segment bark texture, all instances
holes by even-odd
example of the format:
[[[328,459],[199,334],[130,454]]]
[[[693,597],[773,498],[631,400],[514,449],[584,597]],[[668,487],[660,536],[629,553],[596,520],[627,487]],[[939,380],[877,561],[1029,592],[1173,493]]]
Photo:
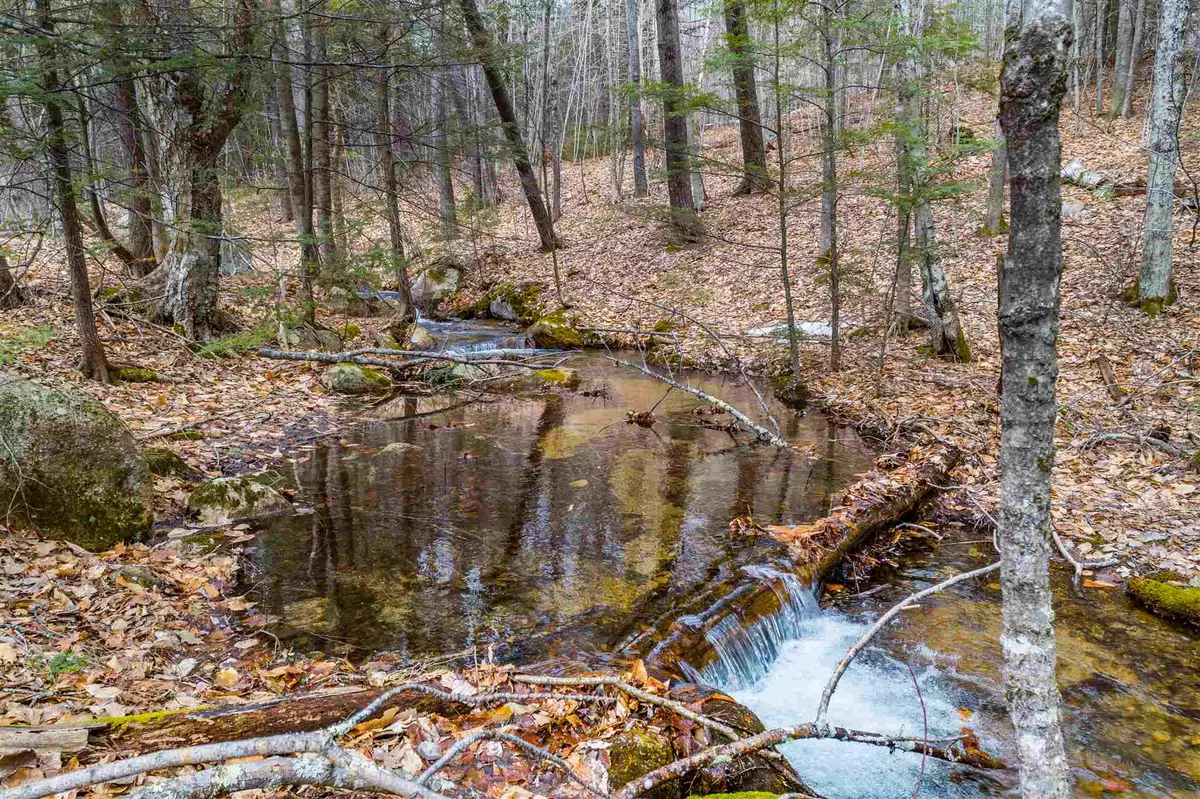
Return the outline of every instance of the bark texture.
[[[397,315],[399,321],[412,322],[416,319],[415,305],[412,298],[399,207],[395,159],[393,144],[395,132],[392,127],[390,72],[380,69],[375,76],[376,90],[376,119],[375,142],[379,158],[380,189],[384,199],[389,232],[389,244],[397,278],[397,289],[400,295],[400,306]],[[379,31],[379,44],[385,50],[391,38],[390,25],[382,24]]]
[[[1055,385],[1058,371],[1056,349],[1059,326],[1060,282],[1062,269],[1059,114],[1066,87],[1071,26],[1065,10],[1052,0],[1035,0],[1026,7],[1023,21],[1009,26],[1001,76],[1000,120],[1009,145],[1011,184],[1011,216],[1008,249],[999,285],[999,316],[1002,349],[1001,484],[998,539],[1002,561],[1003,631],[1002,635],[1008,703],[1016,737],[1021,795],[1024,799],[1067,799],[1072,793],[1061,733],[1060,697],[1055,677],[1056,654],[1049,575],[1051,548],[1050,489],[1054,455]]]
[[[678,12],[676,0],[656,0],[657,40],[661,77],[665,87],[663,98],[665,161],[670,209],[670,221],[673,235],[683,241],[694,241],[698,235],[699,222],[696,216],[690,176],[686,104],[683,97],[684,85],[682,55],[680,45]]]
[[[494,55],[490,37],[475,0],[460,0],[466,26],[471,37],[476,57],[481,63],[521,183],[522,189],[538,232],[542,249],[549,251],[557,247],[551,220],[539,187],[510,97],[503,73]]]
[[[724,14],[728,47],[733,58],[732,75],[738,110],[740,137],[744,175],[734,194],[748,194],[769,190],[771,182],[768,176],[758,96],[754,70],[753,54],[743,0],[724,0]]]
[[[641,74],[639,24],[639,0],[626,0],[626,14],[628,57],[627,65],[629,86],[632,93],[630,101],[630,122],[632,145],[632,164],[634,183],[634,198],[640,198],[648,195],[648,184],[645,160],[646,138],[644,113],[640,96]]]
[[[65,88],[60,81],[55,42],[51,37],[42,37],[38,44],[41,91],[51,100],[44,102],[48,135],[47,147],[54,174],[54,197],[63,229],[71,292],[81,349],[80,370],[89,378],[105,383],[109,382],[108,367],[105,352],[97,333],[74,183],[69,157],[68,136],[58,93]],[[47,31],[55,31],[50,0],[37,0],[36,8],[39,27]]]
[[[1109,115],[1117,118],[1123,106],[1128,89],[1132,58],[1132,44],[1134,24],[1134,0],[1118,0],[1118,21],[1115,54],[1113,87],[1111,95]]]
[[[1108,0],[1096,0],[1096,14],[1094,30],[1095,84],[1095,112],[1097,117],[1103,113],[1104,107],[1103,89],[1105,66],[1105,44],[1108,15]]]
[[[994,237],[1004,231],[1005,190],[1007,167],[1007,149],[1003,133],[998,120],[995,126],[995,139],[996,143],[989,175],[989,184],[984,233]]]
[[[1155,315],[1161,312],[1162,307],[1176,299],[1172,277],[1173,202],[1175,198],[1175,177],[1178,161],[1178,127],[1183,94],[1182,70],[1180,60],[1184,27],[1188,17],[1188,0],[1164,0],[1155,59],[1153,86],[1147,144],[1150,154],[1144,234],[1144,250],[1137,290],[1140,307],[1148,314]]]

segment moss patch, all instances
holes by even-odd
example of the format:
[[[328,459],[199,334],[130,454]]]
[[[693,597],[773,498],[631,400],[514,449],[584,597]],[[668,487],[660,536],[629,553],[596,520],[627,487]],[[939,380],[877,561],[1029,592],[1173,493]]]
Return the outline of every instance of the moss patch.
[[[341,363],[332,367],[322,375],[321,381],[327,390],[335,393],[352,395],[385,392],[391,388],[391,382],[381,371],[351,363]]]
[[[1132,578],[1126,584],[1128,592],[1132,598],[1148,610],[1156,614],[1200,626],[1200,587],[1173,584],[1170,580],[1179,576],[1168,573],[1164,574],[1160,573],[1146,577]]]
[[[160,476],[166,476],[187,477],[191,471],[184,459],[170,449],[163,447],[148,447],[143,454],[151,473]]]
[[[109,377],[113,380],[130,383],[145,383],[164,382],[162,376],[153,369],[129,366],[109,368]]]
[[[582,378],[578,370],[573,369],[553,368],[547,369],[535,370],[534,375],[542,381],[554,385],[569,389],[576,389],[582,384]]]
[[[612,740],[609,750],[609,775],[610,785],[615,788],[625,785],[656,769],[672,762],[675,758],[672,744],[666,736],[654,735],[636,729],[621,733]],[[659,786],[644,794],[649,799],[678,799],[681,793],[678,781],[673,780]]]
[[[540,348],[572,348],[584,346],[584,337],[568,317],[564,309],[559,309],[552,313],[542,317],[530,327],[527,333],[534,341],[536,346]]]

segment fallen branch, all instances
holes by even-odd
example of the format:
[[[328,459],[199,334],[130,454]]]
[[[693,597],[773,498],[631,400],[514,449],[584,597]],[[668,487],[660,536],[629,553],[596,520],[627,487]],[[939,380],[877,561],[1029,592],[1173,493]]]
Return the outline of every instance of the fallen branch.
[[[615,364],[635,369],[646,375],[661,381],[676,389],[693,395],[724,411],[730,413],[733,417],[756,433],[758,438],[766,441],[779,448],[794,449],[793,445],[785,439],[753,421],[743,413],[728,403],[697,388],[679,382],[669,377],[634,363],[614,358],[608,356],[608,360]]]
[[[424,785],[435,775],[471,745],[481,740],[500,740],[508,743],[529,754],[553,765],[561,771],[571,780],[602,799],[609,799],[608,794],[595,788],[588,782],[576,774],[568,762],[548,751],[512,734],[500,731],[481,730],[460,740],[437,761],[429,766],[416,781],[418,785]]]
[[[1083,562],[1076,560],[1070,553],[1067,547],[1058,534],[1052,527],[1051,532],[1054,541],[1059,551],[1074,569],[1073,581],[1076,586],[1080,583],[1085,569],[1094,569],[1107,567],[1115,565],[1119,562],[1119,558],[1114,557],[1097,561]]]
[[[887,611],[875,623],[847,652],[839,662],[824,689],[814,723],[818,727],[827,727],[826,718],[830,701],[839,682],[852,661],[879,631],[885,627],[903,609],[926,597],[964,581],[988,574],[999,569],[1001,564],[997,562],[986,567],[956,575],[940,583],[910,595]]]
[[[633,799],[663,783],[720,760],[733,759],[788,741],[805,739],[814,740],[830,739],[885,747],[894,750],[920,754],[953,763],[961,763],[983,769],[1004,769],[1004,764],[982,752],[964,746],[959,749],[938,747],[917,739],[892,737],[835,727],[818,728],[813,722],[769,730],[725,744],[707,748],[694,755],[680,759],[654,770],[624,786],[614,795],[613,799]]]

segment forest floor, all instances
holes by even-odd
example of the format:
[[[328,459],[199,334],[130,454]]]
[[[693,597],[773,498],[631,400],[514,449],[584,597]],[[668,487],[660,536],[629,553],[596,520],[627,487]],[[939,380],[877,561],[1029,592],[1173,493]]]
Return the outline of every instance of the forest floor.
[[[1117,296],[1137,273],[1143,198],[1103,199],[1071,186],[1063,189],[1073,208],[1064,217],[1065,257],[1054,505],[1055,525],[1079,559],[1118,558],[1118,565],[1090,583],[1114,587],[1128,575],[1165,568],[1191,576],[1200,575],[1200,475],[1195,454],[1200,441],[1200,279],[1189,216],[1177,215],[1176,274],[1181,298],[1159,318],[1149,319]],[[234,555],[246,532],[235,528],[214,532],[213,547],[199,546],[168,522],[158,543],[133,545],[99,555],[15,533],[0,536],[4,617],[27,649],[0,644],[7,722],[29,723],[230,702],[344,683],[364,684],[391,667],[291,655],[262,630],[265,619],[238,594]],[[1006,239],[981,236],[988,152],[958,160],[954,175],[972,189],[937,205],[939,243],[975,358],[965,365],[929,357],[920,331],[888,339],[882,364],[884,298],[891,283],[895,214],[877,194],[892,171],[890,145],[880,143],[846,152],[840,213],[846,331],[842,370],[828,371],[828,345],[814,340],[803,344],[804,377],[829,410],[874,438],[884,455],[900,455],[917,440],[953,442],[970,452],[941,501],[945,508],[980,521],[993,514],[997,499],[998,400],[995,260]],[[72,368],[77,348],[61,255],[48,246],[27,276],[35,302],[0,318],[0,361],[31,379],[88,392],[117,413],[143,443],[165,444],[205,476],[266,469],[356,419],[362,405],[330,396],[319,385],[320,365],[244,357],[203,358],[171,331],[100,310],[101,334],[111,361],[155,368],[168,382],[104,385],[87,382]],[[773,196],[731,197],[734,179],[715,170],[705,178],[709,200],[702,217],[712,240],[687,249],[667,248],[664,226],[653,216],[662,186],[649,201],[610,203],[608,158],[565,165],[559,260],[565,296],[581,325],[644,329],[671,315],[645,301],[680,309],[720,333],[727,347],[758,374],[776,374],[786,363],[786,346],[743,333],[785,319],[775,251],[777,223]],[[476,256],[460,300],[465,305],[499,282],[538,282],[552,296],[552,257],[539,252],[514,186],[505,205],[456,246]],[[273,314],[275,269],[294,260],[287,227],[272,216],[265,199],[251,198],[237,206],[238,223],[253,236],[263,274],[223,281],[222,304],[248,329]],[[1064,160],[1079,156],[1090,170],[1135,179],[1145,170],[1138,120],[1073,124],[1064,120]],[[797,319],[827,320],[828,287],[816,265],[818,202],[810,197],[790,213]],[[674,317],[682,353],[692,365],[729,366],[708,336],[694,324]],[[735,132],[727,128],[707,131],[703,155],[715,163],[734,161]],[[177,516],[188,485],[177,477],[157,482],[160,518]],[[1200,175],[1200,121],[1194,114],[1184,123],[1184,162]],[[987,105],[980,102],[962,121],[981,138],[992,128]],[[367,337],[386,320],[338,317],[322,312],[327,327],[358,325]],[[795,166],[798,188],[812,190],[816,164],[805,160]],[[68,687],[47,703],[38,687],[47,672]],[[1097,367],[1103,356],[1125,395],[1114,400]],[[797,149],[814,135],[806,119],[795,118]],[[416,234],[428,253],[436,252],[431,223]],[[114,283],[112,266],[93,270],[96,282]]]

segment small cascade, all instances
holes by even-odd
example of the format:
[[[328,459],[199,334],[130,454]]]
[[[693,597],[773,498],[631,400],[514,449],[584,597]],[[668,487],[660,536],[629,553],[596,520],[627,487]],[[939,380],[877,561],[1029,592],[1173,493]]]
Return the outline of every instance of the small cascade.
[[[705,631],[705,637],[717,655],[714,661],[698,670],[685,663],[680,664],[689,678],[697,682],[734,689],[754,684],[767,675],[785,643],[798,637],[804,623],[820,611],[813,591],[805,586],[792,574],[768,565],[755,565],[742,568],[748,578],[773,590],[779,601],[779,609],[745,626],[736,614],[723,615]],[[699,627],[704,620],[698,618],[691,622]]]
[[[441,322],[421,318],[418,323],[429,332],[435,343],[434,352],[451,352],[462,355],[484,351],[514,349],[525,349],[533,346],[530,338],[522,332],[506,326],[478,322],[460,321],[451,321]]]

